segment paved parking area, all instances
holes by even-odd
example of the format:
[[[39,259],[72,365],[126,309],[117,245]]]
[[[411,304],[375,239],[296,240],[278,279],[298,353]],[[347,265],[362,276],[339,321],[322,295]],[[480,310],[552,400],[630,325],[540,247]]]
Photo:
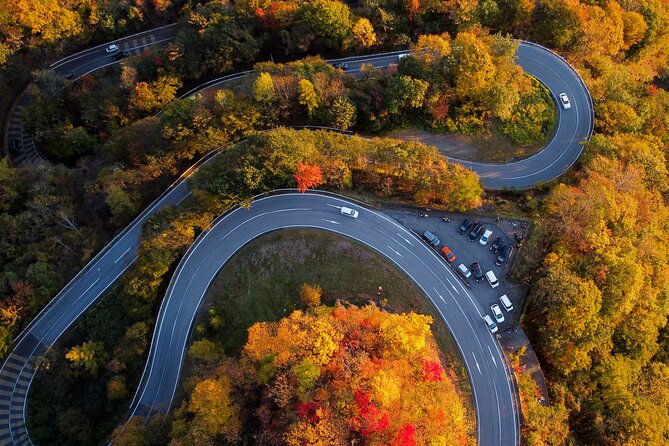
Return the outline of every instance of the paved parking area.
[[[440,246],[447,245],[457,257],[452,265],[454,269],[462,262],[469,269],[472,262],[479,262],[484,274],[492,269],[501,284],[493,290],[485,278],[480,282],[475,282],[473,275],[466,279],[470,289],[481,306],[482,310],[492,316],[490,305],[494,303],[499,303],[499,297],[505,293],[512,301],[514,308],[510,314],[502,308],[505,319],[503,323],[498,323],[500,332],[504,331],[517,322],[522,307],[521,302],[523,296],[510,292],[506,279],[506,274],[518,251],[516,241],[502,230],[493,218],[478,218],[485,228],[490,229],[494,232],[486,246],[479,244],[478,238],[472,242],[468,241],[467,234],[461,236],[457,230],[466,217],[473,221],[476,217],[426,210],[428,217],[421,217],[421,209],[412,210],[405,208],[388,208],[383,211],[391,216],[408,228],[415,231],[420,237],[426,229],[436,235],[440,241]],[[511,244],[515,247],[512,256],[501,266],[494,265],[496,256],[488,249],[497,236],[504,238],[504,244]],[[441,221],[446,216],[452,220],[448,222]]]

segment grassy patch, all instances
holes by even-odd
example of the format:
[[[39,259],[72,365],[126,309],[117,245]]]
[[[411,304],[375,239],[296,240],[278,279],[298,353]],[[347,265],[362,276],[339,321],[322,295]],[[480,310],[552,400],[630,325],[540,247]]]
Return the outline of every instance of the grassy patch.
[[[286,230],[268,234],[251,242],[228,262],[213,282],[205,298],[205,311],[200,312],[196,332],[224,346],[226,355],[238,355],[246,341],[247,328],[257,321],[277,321],[300,307],[298,296],[301,283],[318,283],[323,289],[322,304],[333,305],[338,298],[360,306],[371,300],[393,312],[415,312],[432,315],[434,322],[432,330],[442,352],[445,365],[456,373],[454,377],[467,404],[471,405],[472,401],[468,378],[457,347],[433,306],[425,296],[407,277],[379,255],[354,241],[321,231],[307,230]],[[213,314],[224,322],[217,329],[213,329],[210,322]]]

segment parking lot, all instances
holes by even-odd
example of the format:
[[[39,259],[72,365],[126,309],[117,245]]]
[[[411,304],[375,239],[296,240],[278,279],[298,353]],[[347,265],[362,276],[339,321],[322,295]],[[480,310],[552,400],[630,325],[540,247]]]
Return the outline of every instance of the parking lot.
[[[451,265],[458,276],[467,283],[471,292],[480,304],[483,311],[494,319],[490,306],[494,303],[499,304],[505,320],[497,323],[500,332],[505,330],[517,322],[521,308],[520,301],[521,297],[510,291],[506,279],[506,275],[518,252],[517,242],[502,230],[494,218],[469,217],[433,211],[425,211],[428,217],[422,217],[418,210],[391,209],[384,209],[385,212],[413,231],[427,243],[422,234],[428,230],[440,239],[439,247],[434,249],[441,255],[440,248],[445,245],[455,254],[456,258]],[[458,265],[462,263],[470,270],[472,262],[479,262],[484,275],[488,271],[493,271],[499,282],[499,286],[493,289],[485,277],[479,282],[475,282],[473,273],[467,280],[457,270]],[[503,264],[499,266],[495,264],[496,255],[491,252],[489,248],[497,237],[502,237],[504,245],[513,245],[513,252],[510,258]],[[475,241],[469,241],[466,232],[463,236],[458,233],[458,228],[466,218],[473,220],[477,219],[484,226]],[[507,312],[500,303],[499,297],[506,293],[515,308],[511,312]],[[485,246],[480,244],[479,240],[485,229],[493,230],[488,242]],[[446,223],[441,219],[446,216],[452,220]]]

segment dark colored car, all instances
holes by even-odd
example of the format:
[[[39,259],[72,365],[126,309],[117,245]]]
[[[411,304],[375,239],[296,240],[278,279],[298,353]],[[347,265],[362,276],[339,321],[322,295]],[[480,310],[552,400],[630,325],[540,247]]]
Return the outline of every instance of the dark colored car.
[[[479,263],[480,262],[475,262],[471,264],[470,269],[470,270],[473,274],[476,282],[479,282],[483,280],[484,276],[482,269]]]
[[[473,228],[469,233],[468,235],[468,239],[471,243],[472,242],[478,237],[483,227],[482,225],[477,222],[476,222]]]
[[[503,240],[502,237],[497,237],[494,241],[492,245],[490,247],[490,251],[495,254],[498,253],[503,244]]]
[[[424,238],[432,245],[436,247],[438,247],[440,243],[440,241],[437,237],[437,236],[433,234],[429,231],[425,231],[423,235]]]
[[[113,61],[118,61],[128,56],[127,52],[123,51],[119,53],[114,55],[113,57]]]
[[[501,250],[495,262],[495,264],[499,266],[506,262],[511,255],[513,250],[513,245],[505,245]]]
[[[348,63],[346,62],[340,62],[338,63],[334,63],[333,66],[335,68],[339,68],[345,71],[349,68]]]
[[[467,219],[460,225],[460,226],[458,229],[458,233],[461,235],[463,235],[467,232],[469,228],[473,223],[471,220]]]

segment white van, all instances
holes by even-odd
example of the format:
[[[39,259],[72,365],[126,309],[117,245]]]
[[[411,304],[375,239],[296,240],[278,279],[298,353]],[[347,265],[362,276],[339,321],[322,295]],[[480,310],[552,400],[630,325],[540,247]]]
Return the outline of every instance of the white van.
[[[357,210],[342,206],[341,209],[341,214],[354,218],[357,218],[359,214]]]
[[[492,288],[495,288],[499,286],[499,282],[496,277],[493,271],[491,270],[485,273],[485,275],[487,280]]]
[[[503,294],[499,299],[502,305],[505,309],[508,312],[512,311],[514,307],[513,307],[512,303],[506,294]]]

